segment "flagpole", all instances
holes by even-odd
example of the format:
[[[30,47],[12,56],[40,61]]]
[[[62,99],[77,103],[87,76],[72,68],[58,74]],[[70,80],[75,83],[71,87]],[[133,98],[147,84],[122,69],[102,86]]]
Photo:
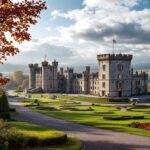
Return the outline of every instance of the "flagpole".
[[[113,41],[113,55],[114,53],[114,39]]]

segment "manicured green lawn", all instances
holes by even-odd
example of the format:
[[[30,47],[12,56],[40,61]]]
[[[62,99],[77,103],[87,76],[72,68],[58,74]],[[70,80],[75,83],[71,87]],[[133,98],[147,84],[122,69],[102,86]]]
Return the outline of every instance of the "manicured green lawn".
[[[39,102],[44,102],[40,104],[41,107],[54,107],[60,110],[58,111],[53,111],[42,109],[44,110],[39,109],[35,106],[29,108],[49,116],[51,116],[65,120],[70,121],[81,124],[92,126],[94,127],[107,129],[134,134],[146,136],[150,136],[150,131],[141,129],[133,128],[129,127],[129,123],[130,124],[134,122],[141,122],[143,123],[150,122],[150,114],[146,114],[144,113],[150,111],[150,108],[142,107],[143,108],[138,108],[134,107],[128,111],[122,111],[117,107],[91,106],[79,106],[73,105],[72,101],[69,100],[71,99],[66,99],[70,96],[62,95],[64,99],[57,100],[50,99],[48,100],[43,98],[43,99],[38,98]],[[105,116],[144,116],[144,119],[137,119],[119,120],[107,120],[103,118]],[[72,108],[76,108],[79,110],[77,111],[61,109],[64,108],[68,108],[66,107]],[[90,107],[94,110],[92,111],[85,111]],[[32,103],[32,99],[28,99],[29,104],[31,100]],[[43,103],[48,102],[45,104]],[[87,99],[84,100],[87,101]]]
[[[140,112],[145,112],[149,111],[150,113],[150,107],[145,107],[139,106],[141,107],[136,107],[129,110]]]
[[[35,137],[42,140],[46,139],[50,140],[52,139],[53,141],[58,139],[66,135],[65,133],[60,131],[52,130],[39,126],[24,122],[10,122],[7,124],[11,127],[14,127],[18,130],[16,131],[26,136],[27,137]],[[27,148],[27,150],[80,150],[82,147],[82,143],[80,141],[73,137],[69,137],[67,141],[64,143],[59,144],[55,145],[53,144],[52,146],[39,148]]]
[[[117,131],[126,132],[133,134],[141,135],[146,136],[150,136],[150,131],[144,130],[142,129],[132,128],[127,125],[131,124],[133,122],[150,122],[150,115],[145,115],[143,113],[139,112],[116,112],[115,114],[111,114],[111,116],[115,116],[125,115],[123,116],[130,115],[134,115],[132,116],[139,115],[143,115],[145,116],[145,119],[138,120],[107,120],[103,119],[103,116],[108,116],[110,115],[95,114],[97,113],[89,112],[84,112],[78,111],[80,112],[70,111],[53,111],[39,110],[35,110],[37,111],[44,114],[58,118],[77,123],[85,125],[87,125],[99,128],[109,129]],[[108,108],[107,109],[108,111]]]
[[[51,97],[56,96],[57,96],[57,99],[64,100],[73,100],[81,102],[88,102],[92,103],[105,104],[109,104],[107,103],[112,104],[118,104],[116,103],[125,104],[130,102],[123,102],[118,100],[118,103],[117,101],[115,102],[109,102],[109,99],[107,98],[98,98],[92,97],[76,96],[68,95],[56,93],[38,93],[36,94],[29,94],[32,99],[41,99],[41,100],[43,99],[45,101],[51,99]],[[17,93],[18,97],[20,95],[24,95],[21,93]]]

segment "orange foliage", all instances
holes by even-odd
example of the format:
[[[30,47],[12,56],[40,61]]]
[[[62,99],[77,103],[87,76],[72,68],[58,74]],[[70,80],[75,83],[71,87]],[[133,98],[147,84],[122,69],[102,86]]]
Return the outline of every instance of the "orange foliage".
[[[24,41],[29,41],[31,38],[30,34],[28,32],[30,26],[36,24],[39,17],[40,13],[43,9],[46,9],[45,1],[41,0],[34,0],[30,1],[26,0],[21,1],[23,2],[13,3],[13,0],[0,0],[0,63],[3,63],[6,59],[9,56],[13,56],[19,52],[19,49],[17,48],[13,45],[13,41],[9,41],[6,36],[6,32],[9,33],[14,40],[15,41],[19,43],[23,42]],[[0,83],[2,83],[2,79],[1,77]]]

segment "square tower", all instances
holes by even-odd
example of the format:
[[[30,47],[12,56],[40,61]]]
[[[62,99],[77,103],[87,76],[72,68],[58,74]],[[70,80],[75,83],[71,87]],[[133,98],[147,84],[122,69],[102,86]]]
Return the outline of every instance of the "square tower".
[[[131,71],[131,65],[132,55],[112,54],[102,54],[104,55],[99,55],[98,54],[97,59],[99,63],[99,88],[100,86],[99,94],[100,96],[109,97],[125,97],[130,96],[132,95],[131,90],[132,92]]]

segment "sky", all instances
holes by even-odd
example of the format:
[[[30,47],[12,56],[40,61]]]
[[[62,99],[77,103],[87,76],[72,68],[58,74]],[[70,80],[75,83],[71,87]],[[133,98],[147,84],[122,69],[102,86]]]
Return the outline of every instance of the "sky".
[[[55,59],[55,60],[59,61],[60,65],[75,66],[79,66],[92,65],[97,63],[96,56],[98,54],[109,53],[113,53],[113,49],[112,42],[114,38],[117,42],[115,45],[115,53],[134,54],[133,64],[150,63],[150,0],[46,0],[47,10],[42,12],[39,20],[37,25],[31,27],[29,32],[31,33],[32,38],[30,42],[25,42],[20,45],[15,45],[20,48],[20,52],[17,56],[8,58],[7,63],[14,64],[22,64],[27,65],[30,63],[39,63],[45,59],[45,55],[47,60],[51,62]]]

